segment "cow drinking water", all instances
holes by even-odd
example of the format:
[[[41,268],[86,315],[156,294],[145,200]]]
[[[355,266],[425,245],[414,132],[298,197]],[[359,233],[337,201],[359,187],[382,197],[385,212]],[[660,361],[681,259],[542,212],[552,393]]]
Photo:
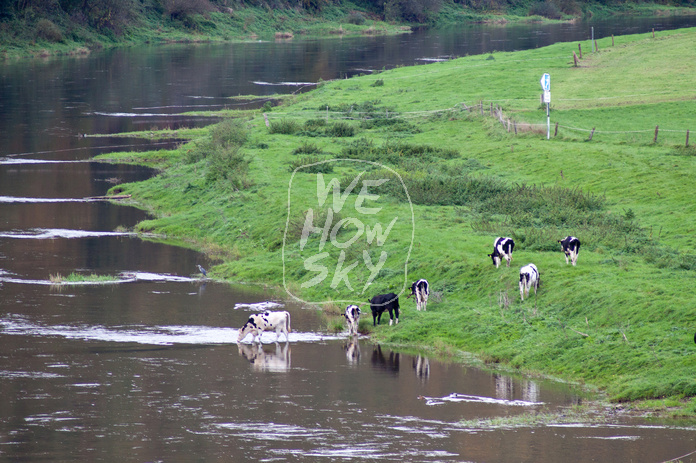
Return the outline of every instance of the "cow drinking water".
[[[252,334],[252,343],[258,335],[258,342],[261,343],[261,335],[263,331],[276,331],[277,336],[276,341],[279,339],[281,331],[285,336],[288,342],[288,334],[291,330],[290,323],[290,314],[286,311],[278,311],[276,312],[266,311],[262,313],[252,315],[239,331],[237,343],[240,343],[248,334]]]
[[[348,305],[344,315],[348,324],[349,334],[353,336],[358,336],[358,331],[359,319],[361,312],[357,305]]]
[[[415,295],[416,297],[417,310],[420,311],[421,307],[425,312],[429,293],[429,285],[428,281],[424,279],[420,279],[413,283],[411,287],[411,294],[406,297],[409,298]]]
[[[389,312],[390,320],[389,325],[391,326],[394,320],[394,313],[395,311],[396,324],[398,324],[399,310],[399,305],[398,296],[393,293],[387,293],[389,294],[378,295],[369,300],[370,305],[373,317],[373,326],[376,326],[380,321],[382,313],[386,310]]]
[[[507,263],[507,267],[509,267],[512,259],[512,253],[515,245],[513,239],[508,237],[498,237],[494,242],[494,249],[492,254],[488,254],[488,257],[491,257],[494,265],[498,268],[502,260],[505,259]]]
[[[537,268],[534,264],[530,263],[520,269],[520,279],[519,283],[520,293],[522,301],[524,300],[524,296],[527,295],[528,297],[531,288],[534,287],[534,292],[536,295],[540,282],[540,278],[539,273]]]
[[[569,262],[569,258],[573,266],[575,266],[577,261],[578,256],[581,243],[580,243],[579,239],[573,236],[567,236],[562,240],[558,240],[562,247],[563,252],[564,252],[567,265]]]

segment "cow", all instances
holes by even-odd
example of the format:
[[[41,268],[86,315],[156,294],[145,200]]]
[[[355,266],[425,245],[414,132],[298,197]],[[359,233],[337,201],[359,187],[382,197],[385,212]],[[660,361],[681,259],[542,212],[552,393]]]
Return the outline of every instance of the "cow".
[[[399,305],[398,296],[392,292],[387,294],[378,295],[367,301],[371,304],[370,305],[373,317],[373,326],[376,326],[380,321],[382,313],[386,310],[389,312],[390,320],[389,325],[391,326],[394,320],[394,316],[395,314],[396,324],[398,324],[399,310]]]
[[[491,257],[494,265],[498,268],[502,260],[505,259],[507,263],[507,267],[509,267],[512,259],[512,254],[514,247],[514,242],[512,238],[506,237],[498,237],[494,242],[494,246],[493,253],[488,255],[488,257]]]
[[[358,332],[359,318],[361,313],[360,308],[356,305],[348,305],[344,315],[348,324],[349,334],[353,336],[357,336]]]
[[[540,278],[539,273],[537,268],[534,264],[530,263],[520,269],[520,279],[519,283],[520,295],[523,302],[525,294],[528,296],[531,288],[534,288],[535,295],[540,284]]]
[[[258,335],[258,342],[261,343],[261,336],[263,331],[276,331],[276,342],[278,341],[281,332],[285,334],[286,342],[289,341],[288,334],[291,330],[290,323],[290,314],[286,311],[278,311],[276,312],[266,311],[262,313],[252,315],[239,331],[237,343],[240,343],[248,334],[252,333],[252,344]]]
[[[406,297],[409,298],[415,294],[416,298],[417,309],[419,312],[422,308],[425,312],[429,293],[429,285],[428,281],[424,279],[420,279],[413,283],[411,287],[411,294]]]
[[[579,239],[573,236],[567,236],[562,240],[558,240],[558,243],[560,243],[566,259],[567,265],[569,262],[569,258],[573,266],[575,266],[577,261],[578,256],[581,243],[580,243]]]

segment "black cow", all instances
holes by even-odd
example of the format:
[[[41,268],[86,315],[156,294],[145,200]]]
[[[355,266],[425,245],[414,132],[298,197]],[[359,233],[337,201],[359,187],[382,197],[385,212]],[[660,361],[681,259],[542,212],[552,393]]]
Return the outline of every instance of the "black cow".
[[[557,240],[561,245],[566,258],[566,262],[568,265],[569,259],[575,267],[577,260],[581,243],[576,237],[572,236],[567,236],[562,240]]]
[[[397,294],[389,293],[388,294],[378,295],[369,300],[370,305],[373,317],[373,326],[376,326],[380,321],[382,313],[386,310],[388,310],[390,318],[390,327],[394,320],[394,314],[396,319],[396,324],[398,324],[399,310],[399,303]]]
[[[506,237],[498,237],[494,242],[494,249],[492,254],[487,255],[492,258],[493,264],[498,268],[503,258],[507,261],[507,267],[509,267],[512,259],[512,253],[514,249],[514,242],[512,238]]]

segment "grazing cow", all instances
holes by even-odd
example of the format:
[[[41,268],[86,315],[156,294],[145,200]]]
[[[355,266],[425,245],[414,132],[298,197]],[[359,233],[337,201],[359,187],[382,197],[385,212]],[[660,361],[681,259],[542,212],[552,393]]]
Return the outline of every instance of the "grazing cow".
[[[391,326],[394,320],[394,313],[395,311],[396,324],[398,324],[399,310],[399,305],[398,296],[393,293],[387,293],[389,294],[378,295],[369,300],[373,317],[373,326],[376,326],[380,321],[382,313],[386,310],[389,312],[390,320],[389,326]]]
[[[291,330],[290,323],[290,314],[286,311],[278,311],[276,312],[266,311],[262,313],[252,315],[239,331],[237,343],[240,343],[248,334],[252,333],[252,343],[258,335],[258,342],[261,343],[261,335],[263,331],[271,331],[275,330],[277,335],[276,342],[279,338],[281,332],[285,334],[286,342],[288,341],[288,334]]]
[[[494,242],[494,249],[492,254],[488,254],[488,257],[491,257],[494,265],[498,268],[502,260],[505,259],[507,263],[507,267],[509,267],[512,259],[512,254],[514,247],[514,242],[512,238],[506,237],[498,237]]]
[[[358,336],[358,329],[359,319],[361,312],[357,305],[348,305],[344,315],[348,324],[349,334],[353,336]]]
[[[520,269],[520,278],[519,285],[520,293],[522,301],[524,300],[524,296],[529,294],[530,288],[534,288],[535,295],[540,284],[540,278],[538,270],[535,265],[530,263]]]
[[[412,293],[406,297],[409,298],[414,295],[416,296],[417,309],[419,312],[422,308],[425,312],[429,293],[429,286],[428,281],[424,279],[420,279],[412,284],[411,289]]]
[[[579,239],[573,236],[567,236],[562,240],[558,240],[562,247],[563,252],[565,253],[566,262],[568,265],[569,259],[575,267],[577,260],[578,256],[581,243],[580,243]]]

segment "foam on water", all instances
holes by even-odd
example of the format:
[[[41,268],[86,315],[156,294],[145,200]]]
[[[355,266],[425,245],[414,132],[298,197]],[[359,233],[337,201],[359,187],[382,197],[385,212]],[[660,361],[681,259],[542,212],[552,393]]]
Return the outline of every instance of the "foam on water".
[[[49,239],[64,238],[68,239],[119,236],[138,236],[134,233],[130,232],[87,231],[89,230],[57,229],[48,229],[36,228],[29,231],[14,232],[12,231],[0,233],[0,238],[23,239]]]
[[[532,406],[543,405],[543,402],[534,402],[522,400],[514,400],[500,399],[489,397],[453,393],[445,397],[440,398],[424,397],[427,405],[440,405],[446,402],[472,402],[500,405],[513,406]]]
[[[155,345],[180,345],[201,344],[205,345],[224,344],[236,344],[238,329],[225,327],[193,326],[112,326],[90,325],[44,325],[30,321],[24,318],[10,315],[0,319],[0,328],[4,335],[17,335],[43,337],[60,337],[73,340],[98,341]],[[318,342],[338,337],[309,332],[291,332],[289,336],[289,342]],[[276,339],[276,333],[264,332],[261,339],[262,343],[274,343]],[[286,341],[281,334],[281,343]]]
[[[297,86],[314,85],[318,85],[314,82],[279,82],[271,83],[273,82],[256,81],[251,82],[256,85],[267,86]]]
[[[268,301],[253,303],[236,303],[234,306],[234,310],[241,310],[257,312],[261,312],[266,310],[282,308],[284,305],[280,303],[276,302]]]
[[[20,197],[4,196],[0,196],[0,203],[53,203],[76,202],[87,202],[94,201],[89,199],[83,198],[42,198]]]

